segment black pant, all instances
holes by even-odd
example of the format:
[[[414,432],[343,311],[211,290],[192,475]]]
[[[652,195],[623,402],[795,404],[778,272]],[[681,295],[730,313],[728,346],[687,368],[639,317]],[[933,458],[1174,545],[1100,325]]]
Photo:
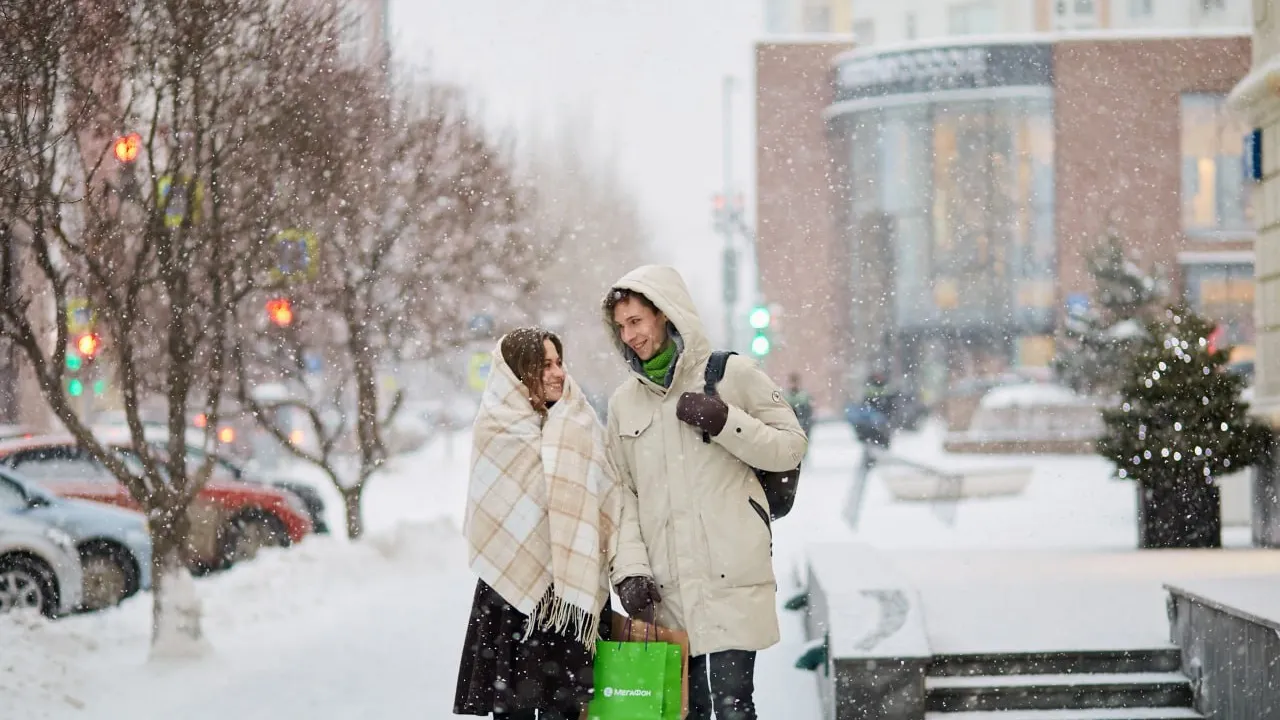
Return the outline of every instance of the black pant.
[[[555,710],[538,710],[528,709],[502,713],[496,712],[493,714],[494,720],[577,720],[577,714],[571,717]]]
[[[689,714],[687,720],[711,720],[713,716],[718,720],[756,720],[757,716],[753,698],[754,690],[754,667],[757,654],[753,651],[730,650],[691,658],[689,665]]]

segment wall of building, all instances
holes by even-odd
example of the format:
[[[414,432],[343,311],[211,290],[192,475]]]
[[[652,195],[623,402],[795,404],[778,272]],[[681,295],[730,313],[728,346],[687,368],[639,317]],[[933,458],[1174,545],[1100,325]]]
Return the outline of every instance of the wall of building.
[[[1207,9],[1203,0],[1111,0],[1111,28],[1220,28],[1231,27],[1248,28],[1251,21],[1251,0],[1219,0],[1221,7],[1212,2]]]
[[[1280,9],[1273,0],[1255,0],[1254,12],[1253,74],[1240,89],[1250,91],[1239,107],[1262,132],[1262,181],[1254,188],[1255,218],[1258,229],[1255,253],[1256,290],[1255,303],[1258,331],[1254,409],[1280,430],[1280,96],[1274,91],[1276,78],[1280,78]]]
[[[1148,266],[1159,266],[1176,285],[1179,277],[1178,254],[1187,251],[1249,251],[1251,240],[1238,236],[1192,236],[1183,230],[1181,147],[1181,98],[1184,93],[1226,94],[1247,72],[1250,55],[1249,37],[1134,40],[1099,40],[1061,41],[1055,45],[1055,122],[1058,128],[1056,154],[1057,209],[1056,224],[1059,253],[1059,279],[1062,296],[1091,290],[1085,259],[1087,251],[1111,224]]]
[[[1219,0],[1223,7],[1204,10],[1204,0],[1093,0],[1088,12],[1077,14],[1075,0],[1069,0],[1062,7],[1069,13],[1064,17],[1058,14],[1058,0],[900,0],[896,2],[857,2],[852,5],[851,26],[855,34],[869,35],[870,41],[860,37],[860,44],[885,45],[963,35],[991,35],[1017,33],[1133,28],[1138,29],[1180,29],[1245,28],[1249,26],[1251,14],[1250,0]],[[766,0],[772,6],[797,6],[792,15],[798,18],[800,0]],[[797,19],[788,32],[802,32]],[[858,33],[859,27],[872,29],[871,33]],[[840,28],[838,32],[848,32],[850,28]]]
[[[800,373],[802,381],[822,408],[834,409],[841,400],[839,378],[844,365],[839,344],[848,340],[835,329],[847,306],[848,265],[839,248],[835,217],[838,189],[823,111],[831,102],[832,60],[851,46],[848,42],[824,43],[762,43],[756,46],[757,202],[757,248],[761,287],[768,301],[776,304],[774,349],[766,362],[770,374],[781,382],[792,372]]]
[[[850,33],[852,29],[854,0],[764,0],[766,32],[777,34],[813,34]]]

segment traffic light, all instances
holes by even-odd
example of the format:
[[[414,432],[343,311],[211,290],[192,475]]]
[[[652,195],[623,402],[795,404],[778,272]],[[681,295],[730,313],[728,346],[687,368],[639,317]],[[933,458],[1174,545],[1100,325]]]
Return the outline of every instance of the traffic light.
[[[768,331],[771,321],[771,314],[768,308],[762,305],[758,305],[752,309],[748,317],[749,323],[755,332],[750,345],[750,352],[757,357],[764,357],[771,351],[771,342]]]
[[[116,138],[112,145],[113,153],[117,160],[124,164],[128,164],[132,163],[136,160],[141,148],[142,138],[138,133],[129,133],[120,137]]]
[[[279,327],[286,327],[292,324],[294,317],[291,302],[288,298],[271,298],[266,304],[266,310],[270,321],[275,325]]]
[[[91,362],[95,358],[101,347],[101,340],[95,333],[85,333],[80,335],[76,342],[76,349],[80,356],[87,362]]]

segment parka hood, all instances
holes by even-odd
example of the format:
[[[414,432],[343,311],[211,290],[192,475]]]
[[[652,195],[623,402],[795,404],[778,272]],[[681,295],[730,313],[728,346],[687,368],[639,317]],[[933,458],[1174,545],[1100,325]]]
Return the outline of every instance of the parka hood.
[[[648,265],[632,270],[612,285],[610,290],[623,289],[642,294],[666,315],[680,349],[679,368],[699,367],[710,356],[710,345],[690,293],[682,277],[676,269],[668,266]],[[622,342],[608,307],[607,293],[601,308],[606,329],[619,352],[633,371],[644,379],[641,361],[633,350]]]

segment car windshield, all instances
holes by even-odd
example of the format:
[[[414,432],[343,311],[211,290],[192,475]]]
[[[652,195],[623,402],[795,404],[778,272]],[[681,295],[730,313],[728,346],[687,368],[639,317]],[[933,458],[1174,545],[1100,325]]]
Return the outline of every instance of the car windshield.
[[[57,496],[42,487],[37,483],[29,480],[24,477],[18,472],[6,470],[0,470],[0,477],[8,479],[12,482],[20,486],[28,498],[36,500],[46,504],[52,504],[58,501]]]

